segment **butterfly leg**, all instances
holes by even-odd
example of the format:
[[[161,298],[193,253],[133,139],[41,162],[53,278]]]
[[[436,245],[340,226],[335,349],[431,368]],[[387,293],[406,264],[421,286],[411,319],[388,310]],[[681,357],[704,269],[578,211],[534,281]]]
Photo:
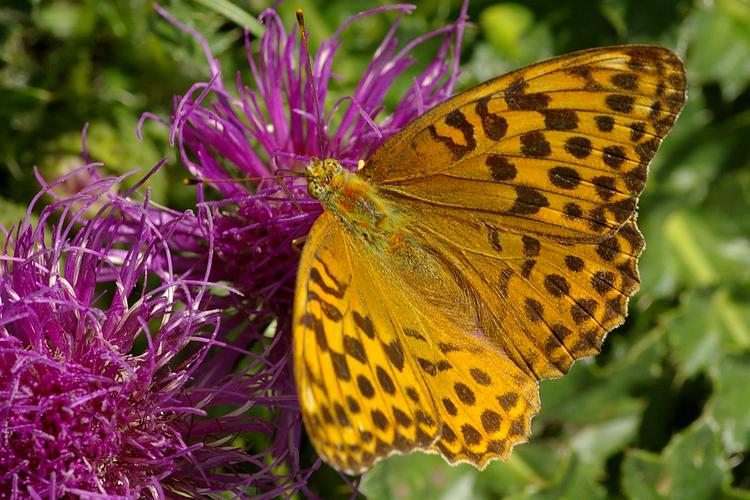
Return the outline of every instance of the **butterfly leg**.
[[[291,243],[291,247],[298,253],[301,253],[305,243],[307,239],[307,235],[293,239]]]

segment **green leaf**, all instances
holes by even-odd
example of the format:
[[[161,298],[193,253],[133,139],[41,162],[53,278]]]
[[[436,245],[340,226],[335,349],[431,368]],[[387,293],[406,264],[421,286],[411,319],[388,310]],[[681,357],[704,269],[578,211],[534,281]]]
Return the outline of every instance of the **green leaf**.
[[[194,0],[196,3],[201,4],[211,9],[236,23],[249,31],[253,35],[257,37],[262,37],[264,30],[263,25],[253,16],[238,6],[227,0]]]
[[[470,494],[477,474],[477,470],[468,465],[450,466],[440,457],[419,453],[415,453],[408,456],[393,456],[379,463],[371,470],[365,474],[361,487],[362,492],[370,499],[388,499],[396,497],[404,499],[435,498],[471,498]],[[456,497],[445,496],[451,490]]]
[[[627,497],[647,500],[651,499],[670,498],[685,500],[702,500],[708,498],[715,498],[729,482],[729,468],[721,453],[720,440],[716,428],[705,422],[675,436],[661,455],[651,453],[638,449],[626,451],[623,467],[623,487]]]
[[[725,356],[750,350],[750,305],[743,297],[734,298],[728,289],[721,288],[715,291],[694,291],[684,295],[683,302],[678,313],[669,319],[665,326],[679,372],[683,379],[692,377],[700,372],[722,364]]]
[[[748,383],[750,379],[750,365],[747,355],[741,358],[736,357],[725,359],[712,373],[716,389],[714,397],[710,403],[709,413],[722,427],[721,438],[725,450],[730,453],[741,453],[746,450],[750,449],[750,406],[748,402]]]
[[[518,59],[523,52],[523,35],[533,26],[534,16],[532,11],[524,5],[512,3],[499,3],[483,9],[479,17],[479,23],[486,38],[497,52],[513,59]]]
[[[737,97],[750,82],[750,4],[741,0],[719,0],[714,2],[702,3],[692,13],[685,26],[688,34],[695,42],[690,44],[688,61],[689,75],[694,83],[716,81],[721,85],[725,98],[731,100]]]
[[[571,446],[583,464],[589,467],[603,467],[606,460],[633,440],[637,433],[644,404],[630,405],[629,414],[622,415],[597,424],[586,427],[572,437]]]
[[[596,478],[598,470],[584,464],[573,455],[566,463],[561,475],[556,481],[552,481],[546,488],[531,494],[527,492],[521,492],[511,497],[515,499],[552,500],[563,498],[571,498],[602,499],[606,498],[606,493],[603,487],[597,483]]]

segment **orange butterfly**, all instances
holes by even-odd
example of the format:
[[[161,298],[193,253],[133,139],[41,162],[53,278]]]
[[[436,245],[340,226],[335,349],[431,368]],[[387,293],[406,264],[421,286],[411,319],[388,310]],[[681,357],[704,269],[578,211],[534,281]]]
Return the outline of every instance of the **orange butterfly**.
[[[648,165],[684,104],[686,84],[683,64],[675,54],[664,48],[632,45],[592,49],[548,60],[488,81],[450,99],[421,116],[381,146],[358,173],[347,172],[336,160],[313,161],[305,169],[309,192],[325,209],[311,230],[299,266],[293,319],[295,372],[300,404],[307,431],[319,455],[336,469],[358,474],[386,455],[417,450],[440,454],[451,463],[468,462],[482,469],[492,458],[508,458],[514,445],[529,439],[531,418],[539,411],[538,380],[564,375],[576,359],[598,353],[606,333],[624,322],[628,300],[639,287],[637,261],[645,244],[636,224],[636,205],[647,178]]]

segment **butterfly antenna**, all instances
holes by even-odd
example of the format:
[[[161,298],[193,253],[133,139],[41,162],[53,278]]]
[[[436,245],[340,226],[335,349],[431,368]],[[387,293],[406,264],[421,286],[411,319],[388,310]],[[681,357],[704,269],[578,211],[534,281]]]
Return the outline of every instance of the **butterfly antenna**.
[[[285,169],[280,169],[276,164],[275,158],[273,158],[272,161],[274,165],[273,175],[276,182],[288,196],[290,200],[293,204],[300,212],[300,213],[304,213],[304,211],[297,201],[293,193],[282,179],[280,174],[295,174],[292,176],[302,176],[301,172]]]
[[[237,183],[251,181],[260,181],[269,179],[269,176],[259,176],[255,177],[245,176],[247,177],[223,178],[207,178],[187,177],[183,178],[182,183],[184,185],[190,186],[202,184],[207,184]]]
[[[303,178],[305,174],[299,171],[300,170],[282,168],[278,168],[274,171],[279,174],[284,174],[285,177],[294,177]]]
[[[301,43],[306,56],[306,68],[307,76],[313,90],[313,98],[315,117],[318,125],[317,129],[319,152],[324,158],[324,142],[323,133],[324,123],[321,114],[317,88],[313,76],[309,42],[305,25],[303,10],[299,7],[296,11],[296,15],[299,27],[301,39]]]

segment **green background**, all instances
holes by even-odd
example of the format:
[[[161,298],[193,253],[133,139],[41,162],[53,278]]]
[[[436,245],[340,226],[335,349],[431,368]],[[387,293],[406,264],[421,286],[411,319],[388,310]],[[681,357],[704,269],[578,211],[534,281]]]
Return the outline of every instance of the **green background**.
[[[532,442],[518,447],[509,463],[494,462],[481,474],[468,466],[448,467],[439,457],[416,454],[387,460],[365,475],[361,489],[373,498],[605,498],[750,498],[750,144],[750,2],[738,0],[690,1],[535,1],[515,4],[472,1],[469,13],[477,28],[467,31],[462,60],[461,88],[546,57],[589,47],[620,43],[654,43],[672,48],[684,57],[688,72],[688,105],[651,165],[651,175],[640,203],[640,224],[648,245],[641,261],[642,289],[633,300],[627,323],[610,335],[600,356],[577,363],[564,379],[541,383],[543,412],[534,420]],[[135,124],[144,110],[168,117],[173,96],[184,93],[193,82],[207,80],[208,68],[195,41],[157,16],[149,1],[24,2],[12,0],[0,8],[0,223],[16,221],[38,188],[31,168],[36,165],[49,180],[79,164],[82,125],[89,121],[89,147],[92,159],[105,162],[111,173],[152,166],[163,154],[172,158],[151,185],[156,200],[180,209],[191,206],[192,190],[172,181],[184,177],[163,127],[148,123],[143,142],[135,138]],[[240,28],[270,3],[257,0],[242,2],[195,0],[162,3],[174,16],[200,29],[220,59],[228,82],[238,69],[249,80]],[[387,14],[361,21],[348,30],[334,70],[341,75],[334,96],[350,91],[394,17]],[[306,0],[281,7],[286,24],[292,27],[294,7],[303,6],[313,43],[329,35],[354,12],[382,3]],[[417,11],[404,20],[399,38],[405,41],[456,19],[460,2],[419,1]],[[327,497],[348,492],[332,472],[323,470],[313,476],[310,486]],[[414,53],[423,64],[429,62],[436,46],[428,45]],[[402,89],[411,83],[407,76],[397,85]],[[398,88],[388,98],[398,103]]]

